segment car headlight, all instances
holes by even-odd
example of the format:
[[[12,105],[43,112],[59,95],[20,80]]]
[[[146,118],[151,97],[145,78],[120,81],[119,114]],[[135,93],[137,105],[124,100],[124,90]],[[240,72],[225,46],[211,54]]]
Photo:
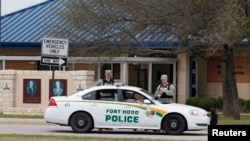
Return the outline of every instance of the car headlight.
[[[207,116],[206,113],[202,112],[198,110],[193,109],[189,111],[189,114],[192,116],[196,116],[203,117]]]

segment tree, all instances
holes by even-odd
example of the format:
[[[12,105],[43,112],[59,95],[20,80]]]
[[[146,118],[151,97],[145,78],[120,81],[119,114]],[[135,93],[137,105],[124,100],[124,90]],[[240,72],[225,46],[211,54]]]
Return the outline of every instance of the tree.
[[[65,32],[61,32],[73,41],[79,43],[77,48],[73,48],[76,52],[84,54],[84,51],[92,50],[97,55],[106,55],[115,54],[123,52],[130,53],[143,56],[157,54],[165,55],[176,54],[188,51],[201,55],[205,59],[214,56],[220,57],[221,61],[221,65],[223,92],[223,114],[227,116],[232,116],[236,119],[240,119],[238,97],[238,93],[236,84],[233,59],[234,59],[234,50],[239,44],[243,44],[242,39],[249,35],[250,27],[249,11],[250,1],[248,0],[178,0],[173,1],[159,0],[91,0],[89,1],[76,0],[72,1],[65,1],[63,2],[67,10],[62,14],[62,18],[67,22],[70,28],[64,28]],[[172,40],[180,42],[179,47],[164,50],[150,49],[145,46],[145,41],[142,37],[144,32],[150,33],[152,38],[160,34],[163,39],[158,39],[164,41],[166,38],[171,36]],[[89,37],[83,37],[81,33],[89,33]],[[112,47],[108,52],[103,52],[106,47]],[[131,43],[137,44],[137,48],[132,48]],[[76,33],[76,31],[82,31]]]

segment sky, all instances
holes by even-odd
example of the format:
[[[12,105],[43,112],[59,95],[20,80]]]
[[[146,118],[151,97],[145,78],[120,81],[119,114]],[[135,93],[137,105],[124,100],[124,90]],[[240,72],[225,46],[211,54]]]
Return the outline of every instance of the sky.
[[[0,0],[1,2],[1,16],[17,11],[21,10],[26,8],[40,3],[43,2],[48,1],[46,0]]]

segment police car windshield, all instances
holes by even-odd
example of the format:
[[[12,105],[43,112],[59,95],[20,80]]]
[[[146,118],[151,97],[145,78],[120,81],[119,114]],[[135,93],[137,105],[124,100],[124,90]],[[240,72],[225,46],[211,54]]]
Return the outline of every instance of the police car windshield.
[[[154,98],[154,94],[144,89],[141,89],[142,92],[146,94],[152,98]]]
[[[154,101],[154,102],[158,102],[162,104],[168,104],[171,102],[165,102],[161,99],[157,97],[154,97],[156,96],[152,93],[144,89],[141,89],[141,91],[150,97],[150,99]]]

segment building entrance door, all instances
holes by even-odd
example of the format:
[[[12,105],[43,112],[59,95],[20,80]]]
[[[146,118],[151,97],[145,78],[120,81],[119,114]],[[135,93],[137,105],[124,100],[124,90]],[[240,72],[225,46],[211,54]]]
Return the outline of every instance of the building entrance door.
[[[146,89],[147,91],[148,87],[148,71],[147,69],[148,65],[146,64],[130,64],[129,67],[129,85],[134,86],[140,87]]]
[[[173,83],[173,65],[171,64],[153,64],[152,67],[152,93],[154,93],[157,87],[161,82],[160,77],[161,79],[161,75],[166,74],[168,75],[168,81],[171,83]]]
[[[145,69],[137,69],[135,70],[135,74],[136,78],[135,76],[136,80],[135,78],[136,82],[135,80],[136,86],[143,88],[147,90],[148,89],[147,82],[147,70]]]

